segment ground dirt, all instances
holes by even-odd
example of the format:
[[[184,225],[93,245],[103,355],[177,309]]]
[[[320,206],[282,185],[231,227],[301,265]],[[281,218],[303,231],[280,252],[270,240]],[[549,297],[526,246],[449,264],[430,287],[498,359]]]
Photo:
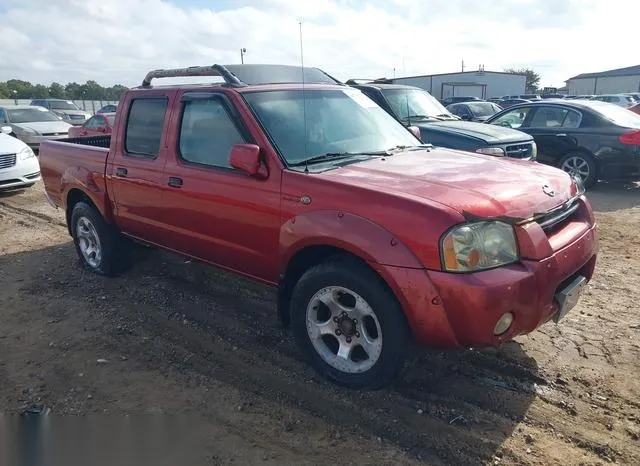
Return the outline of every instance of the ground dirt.
[[[26,191],[0,195],[0,414],[0,464],[3,447],[8,451],[13,444],[6,425],[28,409],[50,408],[49,420],[83,419],[87,426],[103,423],[111,434],[128,432],[121,419],[136,419],[141,427],[131,431],[156,436],[151,451],[163,451],[160,461],[131,464],[449,464],[510,464],[545,465],[640,464],[640,186],[602,185],[589,192],[599,220],[601,252],[595,276],[578,306],[558,325],[551,323],[498,349],[454,352],[423,352],[415,356],[403,378],[390,388],[369,393],[340,389],[316,376],[303,360],[291,338],[275,319],[275,291],[172,254],[146,249],[136,249],[133,269],[111,280],[84,271],[79,265],[61,213],[46,204],[40,183]],[[167,441],[157,440],[161,425]]]

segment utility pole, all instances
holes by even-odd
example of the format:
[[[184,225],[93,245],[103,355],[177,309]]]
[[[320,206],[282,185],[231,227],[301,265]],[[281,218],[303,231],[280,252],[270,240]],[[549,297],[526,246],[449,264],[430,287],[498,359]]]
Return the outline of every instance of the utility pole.
[[[246,54],[247,50],[246,48],[241,48],[240,51],[241,60],[241,64],[244,64],[244,54]]]
[[[461,66],[461,71],[464,72],[464,67],[465,69],[464,63],[464,59],[462,59]]]

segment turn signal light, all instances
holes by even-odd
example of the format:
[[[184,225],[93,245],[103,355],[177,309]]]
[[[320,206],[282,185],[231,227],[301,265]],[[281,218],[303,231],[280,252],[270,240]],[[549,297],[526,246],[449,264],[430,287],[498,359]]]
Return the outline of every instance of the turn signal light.
[[[640,130],[629,131],[618,136],[619,141],[623,144],[628,145],[640,145]]]

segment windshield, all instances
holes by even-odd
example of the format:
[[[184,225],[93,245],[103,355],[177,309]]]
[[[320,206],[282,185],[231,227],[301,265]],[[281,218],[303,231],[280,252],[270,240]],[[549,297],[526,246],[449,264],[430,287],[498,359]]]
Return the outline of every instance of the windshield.
[[[596,101],[590,101],[590,107],[592,108],[605,118],[615,124],[623,127],[640,129],[640,115],[630,111],[625,108],[612,104]]]
[[[49,121],[60,121],[59,117],[53,113],[43,108],[33,107],[35,108],[11,109],[6,109],[9,122],[14,123],[42,122]]]
[[[398,146],[414,146],[422,143],[384,110],[358,90],[350,88],[346,89],[300,90],[273,91],[246,93],[244,97],[282,156],[288,164],[294,164],[318,155],[337,153],[368,153],[388,150]]]
[[[49,106],[51,109],[70,110],[79,110],[79,109],[73,102],[69,101],[49,101]]]
[[[445,118],[455,118],[445,107],[432,96],[425,91],[417,89],[385,89],[381,91],[395,114],[403,121],[415,118],[423,117],[440,119]]]
[[[489,116],[493,115],[502,109],[493,103],[489,102],[467,102],[466,104],[470,109],[474,115],[480,117]]]

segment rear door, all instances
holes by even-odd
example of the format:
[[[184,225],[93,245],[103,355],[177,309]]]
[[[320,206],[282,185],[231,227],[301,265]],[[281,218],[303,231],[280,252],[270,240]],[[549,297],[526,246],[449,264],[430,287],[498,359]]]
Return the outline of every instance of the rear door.
[[[562,157],[577,147],[577,134],[582,118],[581,112],[565,107],[550,105],[541,105],[534,108],[531,116],[525,123],[521,129],[534,137],[538,150],[538,160],[547,163],[556,163]]]
[[[181,98],[179,114],[175,118],[172,140],[168,144],[168,157],[162,182],[164,193],[163,222],[170,231],[169,246],[173,249],[208,262],[266,281],[275,282],[278,278],[277,254],[280,228],[280,191],[281,169],[273,158],[264,157],[270,174],[267,179],[253,178],[229,166],[229,155],[234,144],[257,142],[244,122],[236,106],[224,92],[186,92]],[[265,141],[257,143],[266,148]]]
[[[169,119],[169,111],[172,95],[168,91],[151,90],[142,92],[134,92],[129,100],[125,102],[120,111],[127,115],[119,123],[116,142],[110,145],[114,151],[107,166],[107,177],[110,182],[110,196],[114,203],[114,210],[117,222],[124,233],[153,243],[162,244],[165,236],[160,219],[162,208],[162,197],[164,182],[164,166],[166,159],[166,129]]]

